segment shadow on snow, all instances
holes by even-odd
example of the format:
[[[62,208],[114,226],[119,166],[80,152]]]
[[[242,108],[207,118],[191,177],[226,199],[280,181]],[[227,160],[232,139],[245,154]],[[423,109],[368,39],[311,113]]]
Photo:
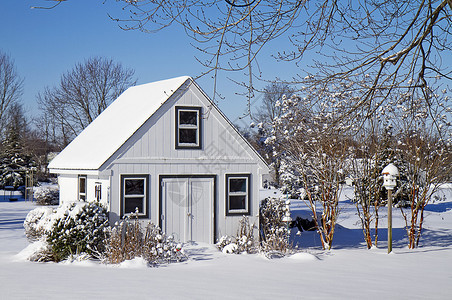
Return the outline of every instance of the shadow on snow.
[[[337,224],[333,240],[333,249],[360,248],[367,248],[366,244],[364,240],[364,235],[362,229],[349,229]],[[435,246],[438,247],[447,247],[452,246],[452,229],[437,229],[433,230],[424,228],[419,243],[419,247]],[[314,231],[307,231],[303,232],[299,235],[296,234],[298,230],[296,229],[291,229],[290,242],[299,249],[314,248],[322,249],[321,241],[318,233]],[[392,230],[393,248],[405,248],[408,244],[407,232],[405,228],[393,228]],[[387,248],[388,234],[387,228],[378,228],[378,248]],[[374,241],[374,231],[372,231],[372,238]]]

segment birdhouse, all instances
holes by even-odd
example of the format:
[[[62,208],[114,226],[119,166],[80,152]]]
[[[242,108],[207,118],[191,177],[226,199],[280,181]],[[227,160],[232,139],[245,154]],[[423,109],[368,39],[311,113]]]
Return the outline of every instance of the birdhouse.
[[[286,203],[286,211],[284,216],[282,220],[282,222],[287,222],[287,223],[292,221],[291,215],[290,212],[290,205],[291,201],[288,199],[287,198],[285,205]]]
[[[399,177],[399,172],[397,168],[394,164],[391,163],[385,167],[382,172],[383,178],[383,186],[388,190],[393,190],[396,185],[396,179],[398,175]]]

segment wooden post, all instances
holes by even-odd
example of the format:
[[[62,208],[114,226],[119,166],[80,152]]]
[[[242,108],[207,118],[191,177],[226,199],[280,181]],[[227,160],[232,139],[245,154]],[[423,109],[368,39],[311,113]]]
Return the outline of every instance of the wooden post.
[[[388,189],[387,192],[388,190],[388,254],[392,252],[392,189]]]

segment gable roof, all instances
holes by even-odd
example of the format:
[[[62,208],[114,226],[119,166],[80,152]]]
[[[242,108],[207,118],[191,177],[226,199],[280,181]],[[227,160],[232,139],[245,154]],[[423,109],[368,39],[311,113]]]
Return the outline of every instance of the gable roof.
[[[99,169],[106,160],[110,157],[144,124],[149,117],[153,115],[162,104],[167,100],[188,80],[193,80],[189,77],[185,76],[149,83],[128,88],[114,101],[88,126],[56,157],[51,161],[48,167],[50,169],[72,169],[95,170]]]
[[[205,97],[212,104],[212,108],[216,110],[254,153],[262,163],[262,165],[267,167],[267,164],[261,156],[254,148],[238,131],[230,121],[217,107],[191,77],[187,76],[182,76],[176,78],[159,81],[131,87],[125,91],[114,101],[64,149],[50,163],[48,168],[54,170],[98,170],[142,125],[179,89],[189,80]]]

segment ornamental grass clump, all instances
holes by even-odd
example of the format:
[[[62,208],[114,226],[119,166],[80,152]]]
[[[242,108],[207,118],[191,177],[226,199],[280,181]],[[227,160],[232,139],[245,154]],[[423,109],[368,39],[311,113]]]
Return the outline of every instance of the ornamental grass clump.
[[[117,264],[126,260],[130,260],[141,256],[150,265],[184,261],[188,258],[181,252],[182,245],[176,241],[172,236],[166,236],[157,226],[152,223],[148,223],[144,230],[138,218],[128,218],[122,221],[115,227],[111,229],[110,236],[107,243],[106,252],[106,259],[107,263]]]
[[[243,216],[239,222],[239,227],[236,236],[230,236],[226,235],[221,237],[216,245],[223,253],[235,253],[237,254],[245,252],[248,253],[255,253],[258,251],[258,247],[256,244],[254,236],[254,229],[257,227],[253,224],[251,225],[247,216]]]

